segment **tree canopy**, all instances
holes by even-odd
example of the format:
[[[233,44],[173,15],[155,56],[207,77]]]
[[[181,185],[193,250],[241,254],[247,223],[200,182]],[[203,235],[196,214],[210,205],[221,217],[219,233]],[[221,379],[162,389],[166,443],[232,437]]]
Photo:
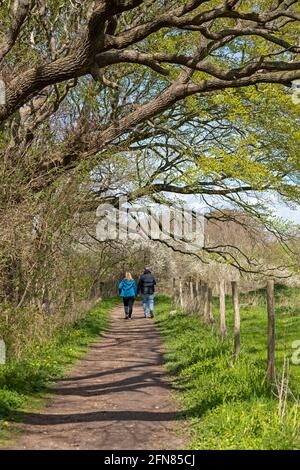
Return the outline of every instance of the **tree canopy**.
[[[161,0],[37,1],[20,0],[0,3],[1,32],[0,41],[1,80],[5,91],[5,103],[0,105],[1,201],[1,262],[8,277],[23,264],[37,270],[35,280],[61,249],[65,253],[71,249],[70,240],[84,240],[87,225],[94,224],[95,209],[104,201],[116,205],[120,195],[126,195],[129,202],[149,201],[180,204],[184,198],[192,197],[207,208],[205,215],[207,223],[235,223],[271,247],[275,239],[281,242],[281,251],[267,261],[279,260],[296,245],[290,243],[291,231],[289,225],[273,217],[272,208],[276,200],[292,205],[299,203],[299,107],[291,97],[293,80],[300,79],[299,38],[300,4],[294,0]],[[209,259],[230,263],[245,271],[257,271],[264,265],[264,259],[258,249],[254,255],[260,259],[255,263],[251,244],[241,245],[237,236],[234,244],[209,236],[199,256],[205,263]],[[20,297],[26,296],[26,283],[23,279]],[[296,260],[293,254],[287,266]]]

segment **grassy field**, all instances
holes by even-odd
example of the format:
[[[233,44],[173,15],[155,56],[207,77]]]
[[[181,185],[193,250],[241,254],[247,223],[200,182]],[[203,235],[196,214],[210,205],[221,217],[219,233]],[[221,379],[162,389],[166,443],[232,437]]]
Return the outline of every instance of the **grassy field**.
[[[9,437],[10,421],[16,410],[29,409],[40,406],[41,402],[47,395],[47,390],[50,383],[57,378],[63,376],[69,366],[82,356],[94,339],[107,328],[109,321],[109,313],[118,300],[112,299],[103,301],[92,309],[83,319],[72,325],[59,329],[53,337],[47,342],[36,342],[20,361],[11,361],[5,365],[0,365],[0,440]]]
[[[238,361],[234,364],[232,354],[232,307],[231,300],[227,298],[227,313],[228,337],[223,343],[220,339],[218,332],[218,301],[214,299],[214,309],[217,322],[213,328],[203,324],[199,318],[186,314],[172,304],[168,297],[159,297],[156,309],[156,321],[166,345],[166,365],[170,373],[177,378],[178,397],[182,404],[182,409],[191,421],[190,449],[300,449],[300,410],[297,401],[300,395],[300,365],[293,365],[290,360],[293,352],[292,345],[293,341],[300,340],[300,290],[276,286],[276,315],[277,319],[276,338],[276,362],[278,376],[282,370],[284,357],[289,358],[289,398],[284,411],[280,411],[276,390],[271,390],[265,380],[267,324],[266,319],[265,293],[263,290],[245,295],[241,297],[241,340],[242,350]],[[172,309],[177,312],[170,315]]]

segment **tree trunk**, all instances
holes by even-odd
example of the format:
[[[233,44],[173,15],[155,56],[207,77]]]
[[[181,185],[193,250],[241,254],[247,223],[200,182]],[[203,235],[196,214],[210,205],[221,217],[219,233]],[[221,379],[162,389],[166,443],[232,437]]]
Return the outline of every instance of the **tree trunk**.
[[[268,322],[268,340],[267,377],[270,384],[274,384],[276,375],[275,374],[275,321],[274,298],[274,280],[267,280],[267,300]]]
[[[239,301],[238,286],[236,281],[232,281],[232,299],[233,303],[234,321],[234,357],[236,358],[239,356],[240,352],[240,314]]]
[[[223,279],[219,284],[219,292],[220,312],[220,332],[222,340],[226,337],[227,332],[226,323],[226,313],[225,292],[225,282]]]

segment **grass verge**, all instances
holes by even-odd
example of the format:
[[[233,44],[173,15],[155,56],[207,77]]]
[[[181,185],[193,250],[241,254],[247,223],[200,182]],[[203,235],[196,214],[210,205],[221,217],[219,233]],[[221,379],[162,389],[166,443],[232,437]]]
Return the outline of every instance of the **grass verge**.
[[[242,306],[241,313],[242,352],[237,362],[233,363],[232,352],[232,306],[229,298],[227,304],[228,328],[229,334],[225,341],[220,340],[217,325],[213,328],[205,325],[196,316],[188,315],[173,305],[169,298],[161,296],[157,299],[156,310],[156,322],[161,332],[166,348],[165,360],[167,368],[171,375],[176,377],[178,399],[182,402],[182,408],[191,423],[190,449],[300,449],[300,439],[299,406],[297,402],[300,395],[300,365],[290,364],[289,379],[289,386],[295,398],[290,397],[283,412],[279,412],[278,400],[266,382],[265,378],[266,358],[266,309],[264,305]],[[291,343],[300,338],[300,318],[292,309],[277,308],[277,338],[276,349],[277,373],[281,369],[284,356],[291,358],[292,351]],[[290,289],[286,293],[293,299]],[[219,309],[216,301],[214,311]]]
[[[19,361],[11,361],[5,365],[0,365],[0,443],[6,442],[12,435],[13,429],[9,420],[14,418],[17,411],[39,408],[44,401],[49,396],[48,389],[50,384],[58,378],[62,377],[73,363],[82,357],[87,350],[89,345],[102,333],[106,330],[109,324],[109,314],[112,309],[119,301],[115,299],[108,299],[95,306],[80,320],[74,324],[66,326],[57,330],[53,337],[46,342],[37,342],[31,345],[24,358]]]

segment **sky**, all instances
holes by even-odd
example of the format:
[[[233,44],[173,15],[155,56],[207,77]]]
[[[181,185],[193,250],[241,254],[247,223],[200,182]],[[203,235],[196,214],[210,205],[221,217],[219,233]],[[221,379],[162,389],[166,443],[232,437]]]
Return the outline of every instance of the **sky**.
[[[275,208],[274,212],[278,214],[278,216],[292,221],[293,222],[297,224],[300,224],[300,207],[296,208],[298,209],[293,210],[283,205],[278,204]]]
[[[288,206],[278,199],[278,197],[274,194],[269,193],[265,193],[264,201],[269,208],[272,211],[274,216],[281,218],[296,224],[300,224],[300,206],[294,205],[294,207]],[[206,208],[205,204],[196,197],[191,195],[184,198],[187,204],[194,209],[202,211]],[[248,201],[255,205],[259,200],[253,195],[248,197]],[[224,207],[224,201],[220,201],[220,207]],[[215,206],[219,206],[216,203]]]

